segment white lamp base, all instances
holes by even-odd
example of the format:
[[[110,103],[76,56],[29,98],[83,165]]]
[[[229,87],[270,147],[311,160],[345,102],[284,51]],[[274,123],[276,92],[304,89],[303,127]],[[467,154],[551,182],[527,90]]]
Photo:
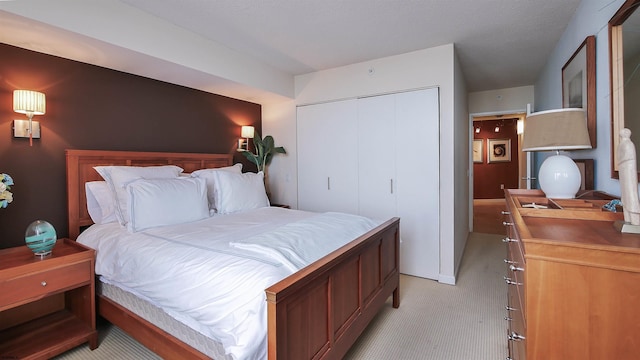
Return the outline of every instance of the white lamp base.
[[[575,198],[576,193],[579,191],[581,183],[581,174],[575,162],[570,158],[564,155],[557,154],[547,158],[541,166],[538,176],[540,187],[545,194],[547,198],[568,199]]]

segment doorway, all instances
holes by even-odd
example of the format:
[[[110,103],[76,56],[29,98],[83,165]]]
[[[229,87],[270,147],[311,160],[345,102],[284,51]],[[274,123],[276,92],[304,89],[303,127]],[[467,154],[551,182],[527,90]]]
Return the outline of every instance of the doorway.
[[[526,178],[526,162],[521,153],[521,128],[524,114],[503,114],[472,117],[472,127],[473,187],[473,199],[495,199],[504,198],[504,189],[526,188],[526,184],[521,183],[521,179]]]
[[[504,189],[513,188],[530,188],[530,176],[527,169],[531,159],[530,154],[522,152],[521,148],[523,127],[526,110],[501,113],[470,114],[470,151],[471,155],[470,164],[472,174],[470,185],[470,193],[474,195],[470,200],[471,221],[470,226],[472,231],[499,234],[503,234],[505,230],[502,223],[504,216],[500,213],[507,208],[504,201]],[[499,145],[508,139],[510,158],[501,158],[487,152],[493,150],[493,145]],[[511,172],[505,178],[499,173],[504,168],[509,168]],[[473,152],[474,148],[482,151],[482,155]],[[481,190],[480,186],[486,187]]]

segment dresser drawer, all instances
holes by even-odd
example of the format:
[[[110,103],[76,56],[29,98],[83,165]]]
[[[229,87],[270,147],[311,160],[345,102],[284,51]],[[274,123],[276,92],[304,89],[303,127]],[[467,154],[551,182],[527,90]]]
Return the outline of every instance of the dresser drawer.
[[[40,272],[26,274],[22,276],[15,277],[5,281],[0,282],[0,308],[17,303],[26,302],[27,300],[36,299],[76,286],[83,283],[89,283],[91,280],[91,261],[85,261],[78,263],[51,269],[44,270]]]
[[[526,314],[525,291],[525,263],[519,246],[515,243],[509,243],[509,261],[507,275],[515,284],[509,286],[516,289],[518,297],[517,301],[519,302],[518,307],[523,312],[521,313]]]
[[[515,286],[509,286],[508,291],[507,332],[509,356],[509,359],[516,360],[520,360],[525,359],[525,339],[521,339],[519,336],[525,336],[525,329],[524,314],[522,310],[516,285]]]

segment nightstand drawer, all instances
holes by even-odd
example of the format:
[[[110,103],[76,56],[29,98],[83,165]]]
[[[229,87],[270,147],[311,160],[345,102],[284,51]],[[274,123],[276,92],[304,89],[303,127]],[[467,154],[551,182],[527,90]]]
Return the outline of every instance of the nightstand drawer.
[[[91,263],[87,261],[40,272],[28,274],[5,281],[0,283],[0,307],[33,299],[40,298],[59,291],[73,287],[83,283],[89,283],[91,279]]]

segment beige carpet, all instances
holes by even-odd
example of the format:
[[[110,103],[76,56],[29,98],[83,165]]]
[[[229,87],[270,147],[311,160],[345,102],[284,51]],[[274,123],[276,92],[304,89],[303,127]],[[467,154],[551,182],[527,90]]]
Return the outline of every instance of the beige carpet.
[[[505,273],[504,257],[506,251],[499,235],[473,233],[467,243],[456,286],[440,284],[434,281],[401,275],[401,308],[393,309],[389,302],[366,330],[344,359],[384,360],[388,359],[417,360],[466,360],[503,359],[507,357],[506,325],[505,321],[506,287],[502,278]],[[116,327],[108,326],[100,329],[100,346],[91,352],[85,344],[56,358],[57,359],[89,360],[96,359],[159,359],[154,354],[129,337]]]
[[[473,233],[467,243],[456,286],[444,285],[437,282],[409,276],[401,276],[401,304],[397,310],[388,306],[377,316],[347,355],[346,359],[383,359],[466,360],[503,359],[507,357],[506,322],[505,323],[506,287],[503,279],[506,269],[503,261],[506,250],[501,240],[503,236]]]

